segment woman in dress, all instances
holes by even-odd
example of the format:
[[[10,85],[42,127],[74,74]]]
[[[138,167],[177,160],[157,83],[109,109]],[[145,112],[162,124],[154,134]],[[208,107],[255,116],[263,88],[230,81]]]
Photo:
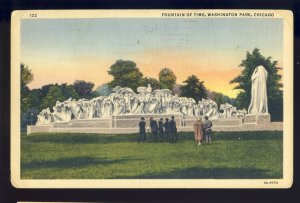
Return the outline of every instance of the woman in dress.
[[[201,141],[203,138],[203,123],[201,119],[202,118],[198,118],[196,122],[193,125],[195,137],[195,141],[199,144],[197,145],[201,145]]]

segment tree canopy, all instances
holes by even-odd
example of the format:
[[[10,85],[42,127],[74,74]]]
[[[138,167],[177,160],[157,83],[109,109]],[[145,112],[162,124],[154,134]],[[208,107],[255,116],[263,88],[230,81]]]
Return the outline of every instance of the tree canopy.
[[[135,91],[140,86],[143,75],[137,67],[135,62],[132,61],[118,60],[110,67],[108,73],[113,76],[113,80],[107,84],[112,88],[116,86],[127,87],[131,88]]]
[[[40,88],[30,90],[27,86],[34,78],[32,73],[28,66],[21,64],[21,82],[20,80],[21,86],[21,128],[26,130],[26,126],[30,124],[35,124],[37,120],[37,115],[41,110],[50,106],[50,110],[54,106],[57,100],[62,101],[71,98],[75,99],[79,99],[80,97],[76,91],[73,85],[61,84],[62,85],[55,84],[51,84],[45,85]],[[85,84],[87,82],[81,81]]]
[[[159,80],[163,88],[169,89],[172,90],[176,82],[176,78],[177,79],[175,75],[171,69],[167,68],[163,68],[159,73]]]
[[[21,85],[25,85],[24,86],[28,84],[32,81],[33,81],[34,78],[32,73],[30,69],[29,70],[28,66],[22,63],[21,64],[20,66],[21,70]]]
[[[22,63],[20,64],[21,76],[21,99],[25,97],[29,92],[29,88],[27,87],[27,83],[28,84],[33,81],[34,78],[32,73],[28,66]]]
[[[255,68],[260,65],[264,66],[268,73],[267,84],[267,89],[268,105],[272,120],[282,120],[283,114],[283,96],[281,88],[284,86],[280,83],[281,77],[276,66],[278,61],[272,61],[270,57],[265,57],[261,54],[259,49],[255,48],[252,52],[253,53],[247,52],[246,57],[239,66],[243,69],[241,75],[240,75],[233,79],[230,83],[235,83],[238,85],[233,89],[237,89],[241,90],[236,98],[237,102],[237,107],[241,109],[246,108],[247,109],[250,103],[251,99],[251,85],[252,87],[251,77]]]
[[[208,91],[208,98],[216,102],[219,107],[222,104],[228,103],[234,105],[232,106],[236,106],[235,101],[235,99],[229,97],[219,92],[212,91]]]
[[[185,85],[181,86],[181,96],[188,97],[190,97],[196,100],[197,101],[201,100],[203,98],[207,98],[207,91],[203,83],[205,82],[203,81],[201,81],[194,75],[190,76],[182,83],[185,83]]]
[[[157,79],[149,77],[144,77],[141,81],[141,85],[144,86],[148,86],[146,85],[150,84],[152,88],[152,90],[161,89],[162,87],[162,85]]]
[[[79,96],[79,97],[84,98],[90,98],[90,95],[91,97],[93,91],[94,83],[90,82],[87,82],[83,80],[75,80],[73,84],[73,86],[75,90]]]

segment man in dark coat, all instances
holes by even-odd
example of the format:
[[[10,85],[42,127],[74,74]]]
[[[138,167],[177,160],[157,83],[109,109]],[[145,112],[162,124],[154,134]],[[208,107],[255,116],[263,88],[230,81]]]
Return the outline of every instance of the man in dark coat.
[[[139,123],[139,133],[138,144],[142,139],[142,142],[144,142],[146,137],[146,123],[144,117],[141,117],[141,119]]]
[[[176,144],[177,140],[177,130],[176,123],[174,119],[174,115],[173,117],[172,115],[171,120],[169,123],[170,131],[170,140],[171,142],[175,142]]]
[[[164,134],[164,129],[163,118],[161,118],[158,123],[159,137],[162,138]]]
[[[158,125],[156,121],[157,120],[154,120],[151,116],[150,121],[150,126],[153,137],[155,139],[159,142],[158,131]]]
[[[164,127],[166,136],[166,138],[169,142],[170,138],[170,131],[169,120],[170,119],[166,118],[164,123]]]
[[[211,144],[212,140],[211,139],[212,126],[212,122],[209,120],[208,116],[205,116],[205,121],[203,123],[204,129],[204,133],[206,140],[207,143]]]

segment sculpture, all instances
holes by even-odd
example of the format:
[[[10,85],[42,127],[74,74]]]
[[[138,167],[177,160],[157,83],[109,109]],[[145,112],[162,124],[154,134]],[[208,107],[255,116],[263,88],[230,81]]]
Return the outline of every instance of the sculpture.
[[[260,66],[256,67],[252,75],[251,79],[252,83],[251,92],[251,101],[248,109],[248,113],[251,114],[267,114],[268,112],[267,93],[266,83],[267,81],[268,73],[264,67],[263,66]]]
[[[244,111],[237,111],[231,104],[223,104],[219,107],[225,112],[219,113],[218,106],[212,99],[203,99],[198,102],[191,98],[184,97],[180,97],[177,95],[172,95],[171,90],[165,89],[152,91],[151,84],[146,87],[140,87],[137,89],[138,95],[131,88],[123,88],[119,86],[115,87],[110,95],[97,97],[90,100],[85,99],[81,99],[77,101],[71,98],[63,102],[57,101],[51,113],[49,108],[42,110],[38,116],[38,120],[37,125],[44,124],[67,122],[71,120],[105,118],[115,115],[134,114],[165,114],[180,113],[184,116],[192,116],[203,117],[207,116],[211,119],[225,118],[240,117],[244,117]]]

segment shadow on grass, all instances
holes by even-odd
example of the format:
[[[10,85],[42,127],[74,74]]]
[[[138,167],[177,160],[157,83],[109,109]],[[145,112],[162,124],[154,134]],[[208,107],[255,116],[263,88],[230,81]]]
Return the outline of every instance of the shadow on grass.
[[[29,163],[22,163],[21,166],[22,170],[27,169],[34,169],[51,168],[55,168],[64,169],[77,167],[75,168],[84,167],[85,167],[89,165],[105,165],[123,163],[134,160],[138,160],[136,159],[127,158],[117,159],[115,160],[103,158],[98,158],[85,156],[83,157],[72,157],[55,160],[37,161],[33,161]]]
[[[147,173],[135,176],[117,177],[113,178],[120,179],[175,179],[256,179],[277,178],[282,178],[282,174],[276,175],[269,175],[271,171],[267,170],[252,168],[210,168],[212,169],[205,168],[194,167],[190,168],[184,169],[170,171],[170,172]]]

